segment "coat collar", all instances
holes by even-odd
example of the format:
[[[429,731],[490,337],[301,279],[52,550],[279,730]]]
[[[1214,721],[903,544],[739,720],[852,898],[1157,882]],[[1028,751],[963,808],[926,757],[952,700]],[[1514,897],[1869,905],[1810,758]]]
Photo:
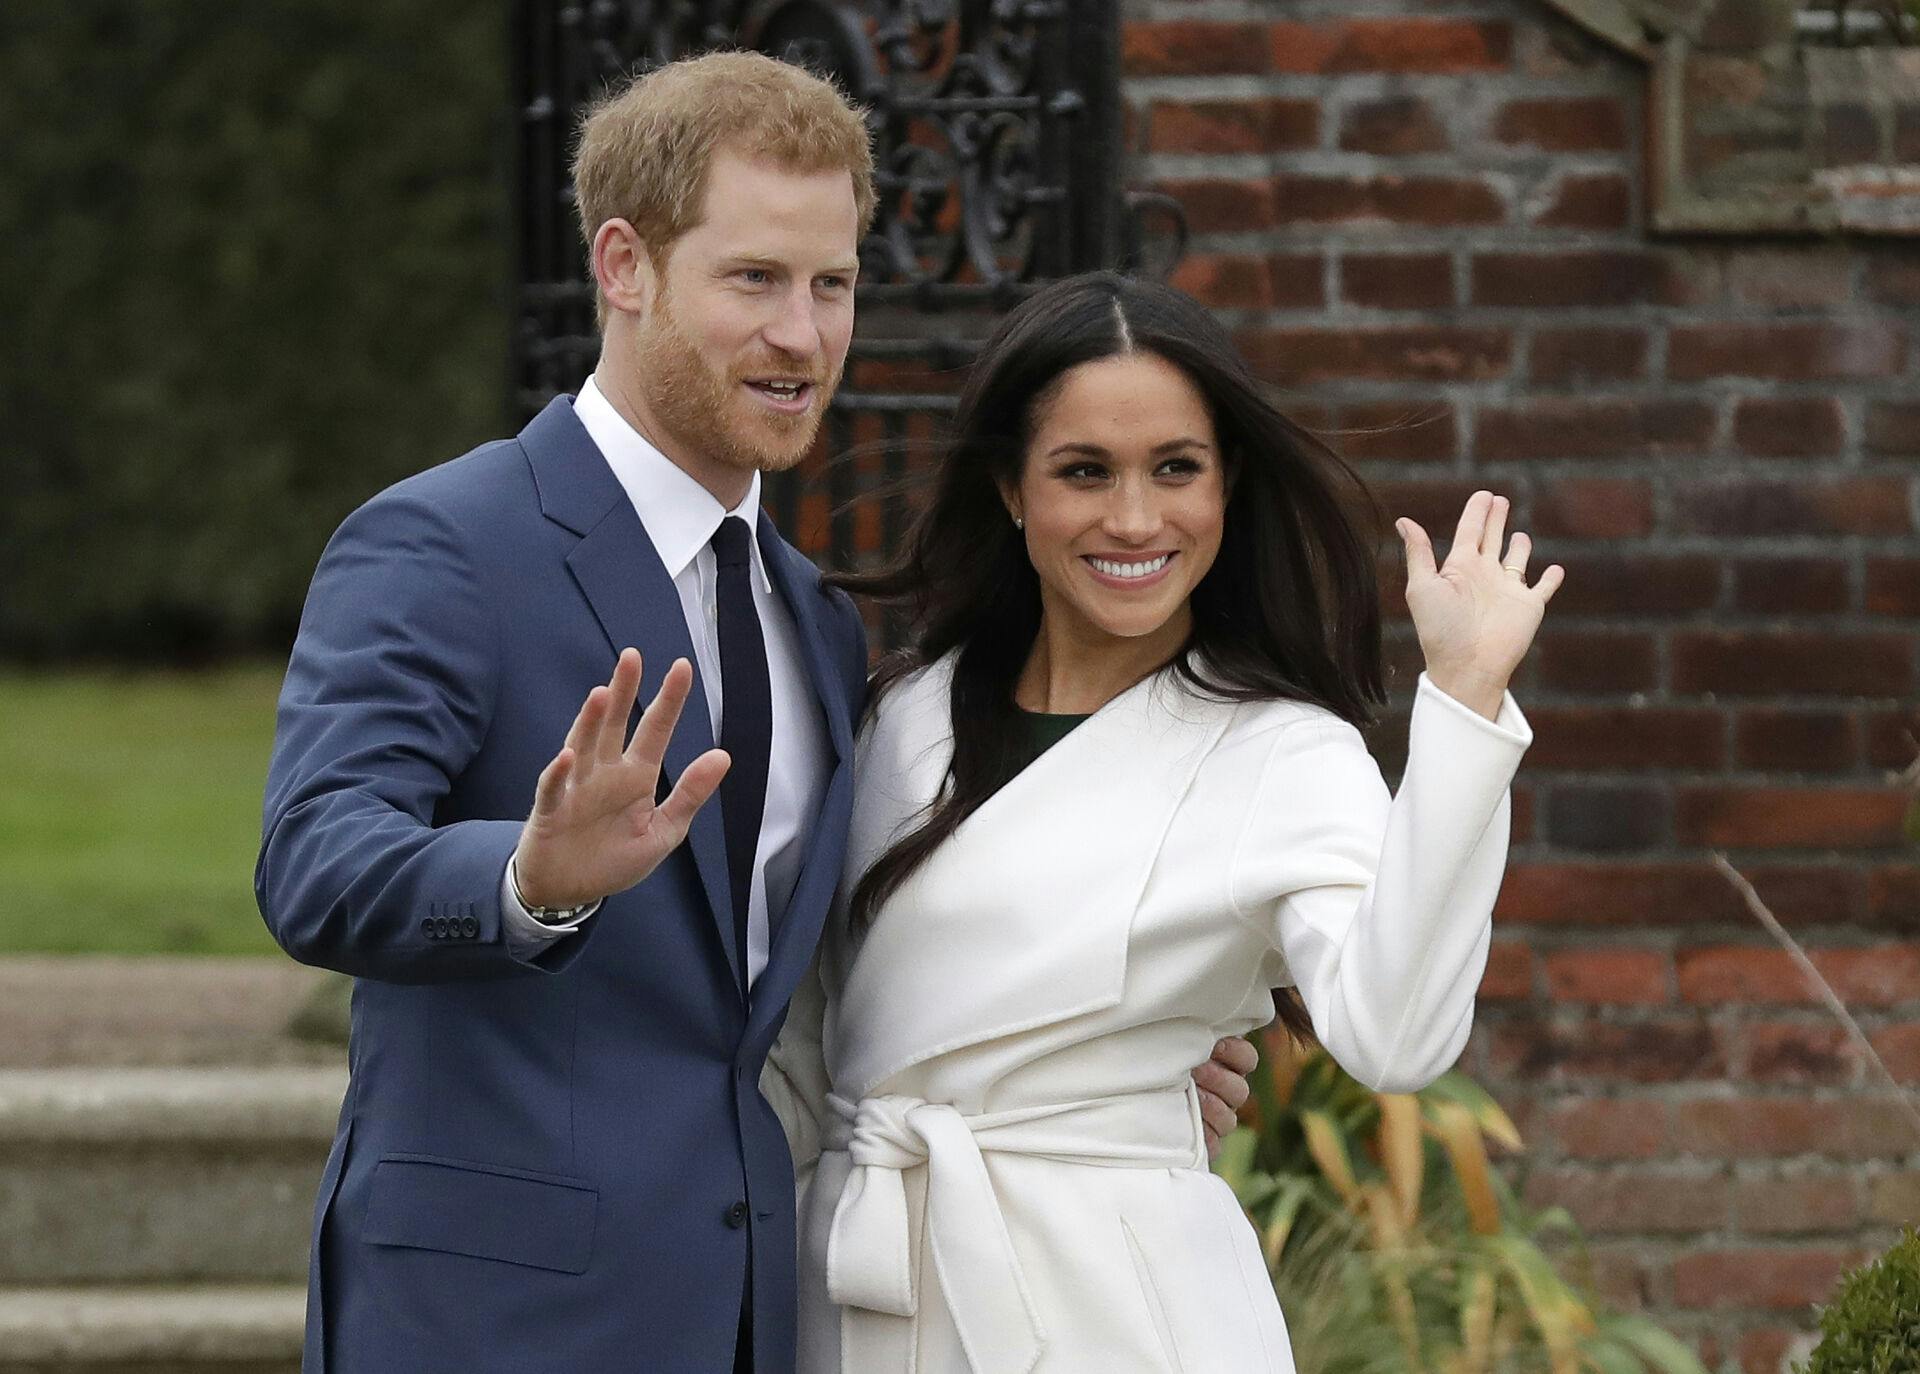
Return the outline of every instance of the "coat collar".
[[[1170,669],[1160,671],[1109,702],[985,802],[877,912],[872,924],[836,962],[845,982],[827,1044],[829,1069],[843,1092],[864,1097],[921,1060],[1015,1032],[1112,1007],[1122,999],[1133,919],[1172,821],[1202,763],[1232,720],[1233,706],[1197,698]],[[939,792],[951,760],[951,656],[894,689],[862,745],[848,868],[850,885]]]

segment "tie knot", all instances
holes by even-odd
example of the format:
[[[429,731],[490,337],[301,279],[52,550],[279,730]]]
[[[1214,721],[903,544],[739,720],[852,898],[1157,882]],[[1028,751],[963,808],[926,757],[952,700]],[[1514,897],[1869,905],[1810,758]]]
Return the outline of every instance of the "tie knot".
[[[751,532],[746,521],[738,516],[730,516],[723,519],[713,537],[711,543],[715,553],[717,566],[722,567],[744,566],[748,561]]]

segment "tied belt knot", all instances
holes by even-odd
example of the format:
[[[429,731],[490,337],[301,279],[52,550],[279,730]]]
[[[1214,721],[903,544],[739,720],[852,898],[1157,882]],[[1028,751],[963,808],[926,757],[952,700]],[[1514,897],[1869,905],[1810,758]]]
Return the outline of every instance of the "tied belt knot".
[[[833,1215],[827,1245],[827,1288],[832,1300],[845,1307],[910,1318],[918,1309],[913,1258],[918,1236],[906,1202],[905,1170],[927,1167],[925,1236],[942,1293],[975,1374],[1026,1374],[1039,1359],[1047,1340],[982,1154],[996,1150],[1097,1167],[1206,1168],[1206,1158],[1196,1091],[1190,1083],[1184,1087],[967,1116],[953,1106],[900,1095],[879,1095],[855,1101],[829,1094],[826,1150],[847,1152],[852,1168]]]

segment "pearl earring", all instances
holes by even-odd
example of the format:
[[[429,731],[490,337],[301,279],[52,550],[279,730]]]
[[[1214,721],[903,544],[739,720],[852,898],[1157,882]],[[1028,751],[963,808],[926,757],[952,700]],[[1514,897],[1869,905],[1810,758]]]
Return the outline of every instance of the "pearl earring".
[[[1024,522],[1021,517],[1015,516],[1013,520],[1016,530],[1024,530]]]

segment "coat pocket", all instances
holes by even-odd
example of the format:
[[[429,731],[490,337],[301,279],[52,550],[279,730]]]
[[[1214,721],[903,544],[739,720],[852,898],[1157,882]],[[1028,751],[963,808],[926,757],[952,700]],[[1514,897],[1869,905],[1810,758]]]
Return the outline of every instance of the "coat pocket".
[[[1161,1293],[1153,1277],[1143,1249],[1132,1227],[1121,1217],[1120,1223],[1127,1249],[1135,1270],[1137,1280],[1165,1361],[1165,1367],[1174,1374],[1184,1374],[1185,1368],[1180,1358]]]
[[[597,1214],[598,1191],[584,1180],[420,1154],[388,1154],[376,1161],[361,1238],[368,1243],[457,1254],[572,1274],[583,1273],[589,1265]]]

